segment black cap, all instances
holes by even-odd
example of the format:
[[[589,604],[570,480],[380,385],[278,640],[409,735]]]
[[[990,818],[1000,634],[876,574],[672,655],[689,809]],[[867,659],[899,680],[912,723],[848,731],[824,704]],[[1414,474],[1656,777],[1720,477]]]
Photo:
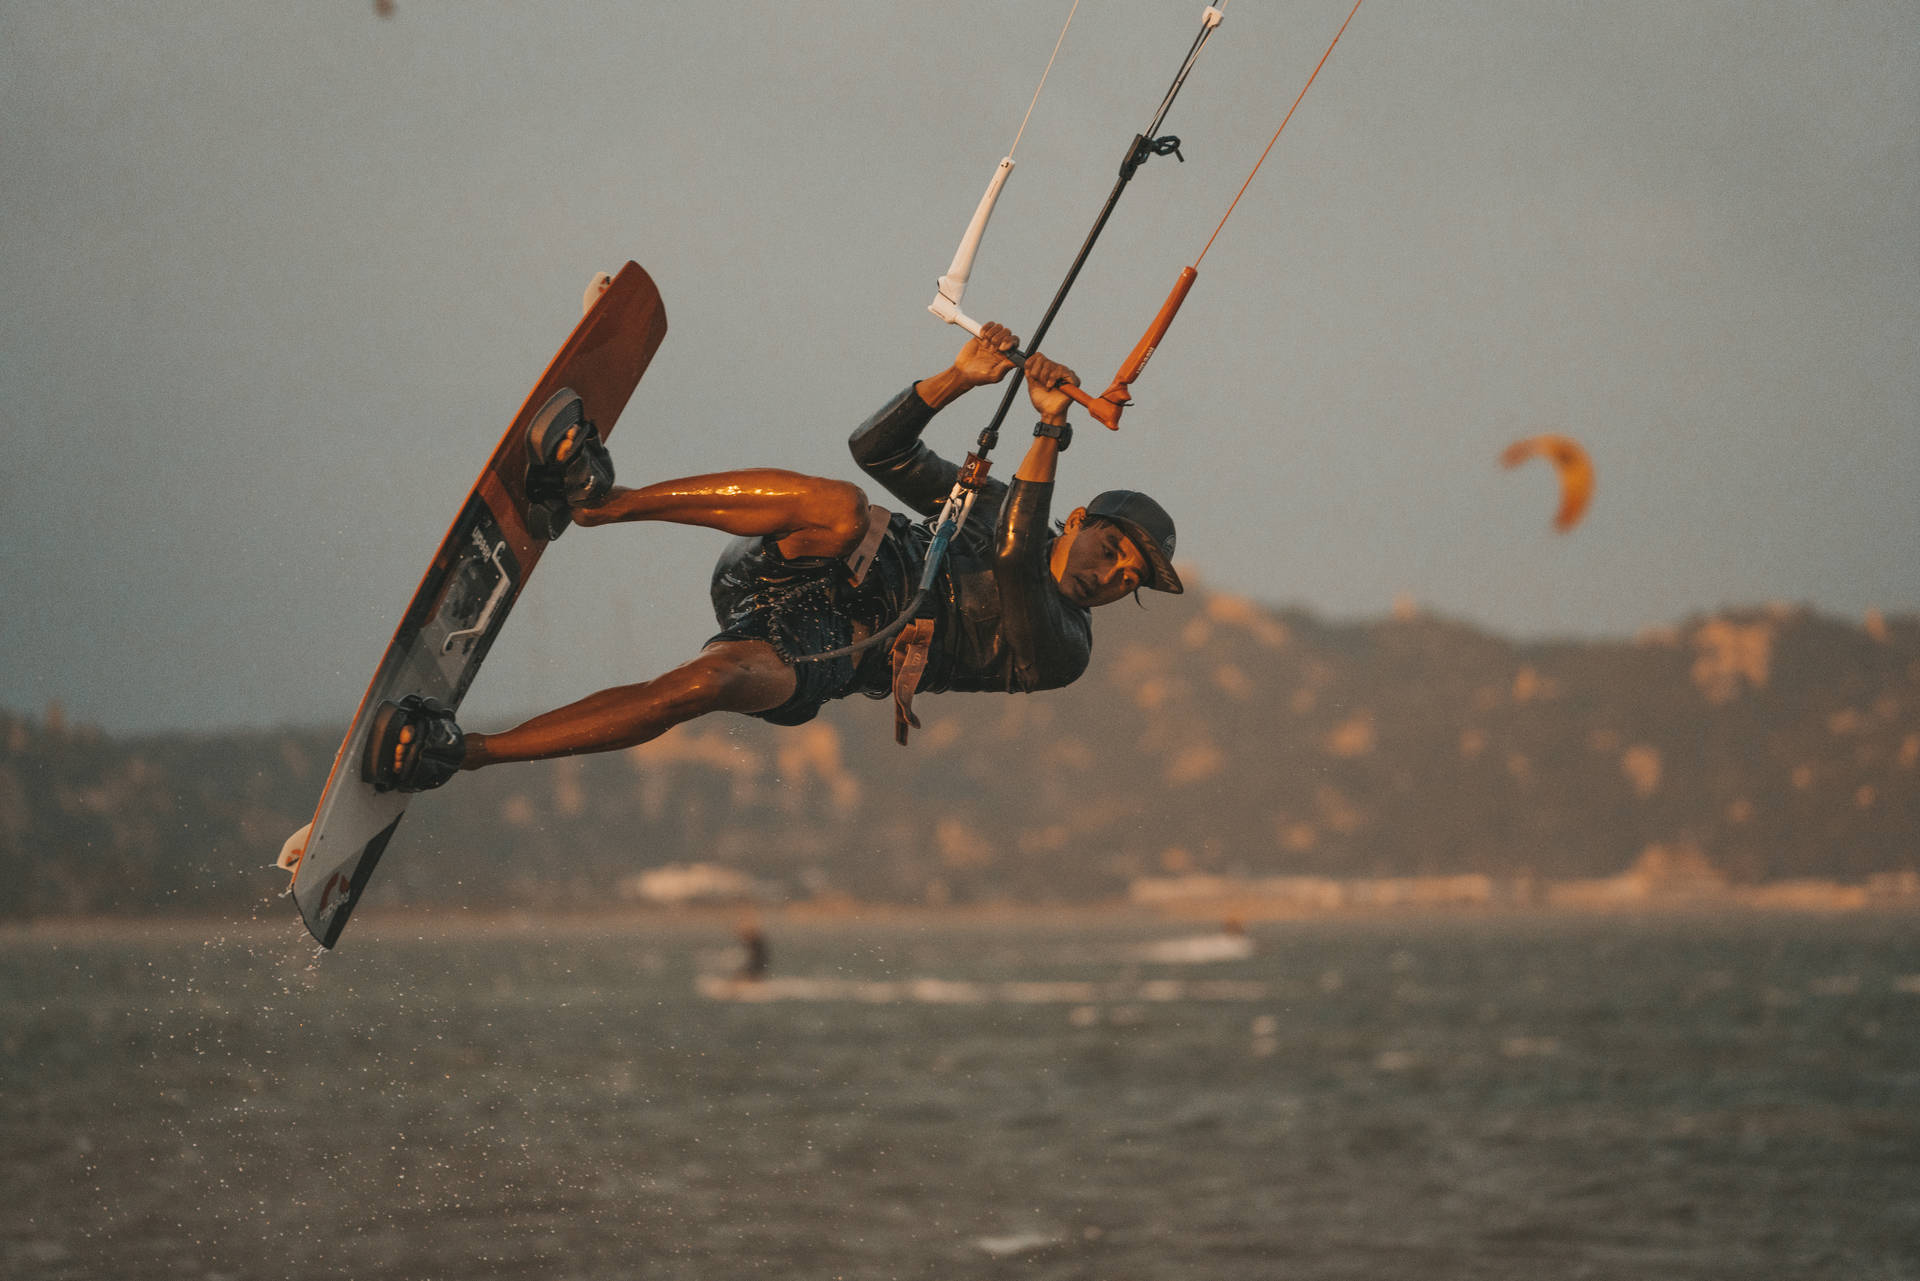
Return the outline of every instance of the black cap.
[[[1143,585],[1151,589],[1174,594],[1183,593],[1183,585],[1170,563],[1176,541],[1174,523],[1166,511],[1147,494],[1131,490],[1109,490],[1096,495],[1086,506],[1087,518],[1105,520],[1119,527],[1140,550],[1149,563],[1151,575]]]

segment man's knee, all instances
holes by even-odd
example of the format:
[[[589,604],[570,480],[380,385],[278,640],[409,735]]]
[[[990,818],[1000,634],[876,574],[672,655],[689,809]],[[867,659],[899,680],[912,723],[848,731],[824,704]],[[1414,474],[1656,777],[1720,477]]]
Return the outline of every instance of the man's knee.
[[[790,555],[846,555],[859,546],[868,533],[870,505],[864,490],[854,483],[817,477],[812,484],[805,511],[806,528],[780,540],[783,553]]]
[[[830,480],[824,482],[821,496],[822,514],[822,528],[840,541],[844,541],[850,549],[858,544],[867,532],[870,506],[864,490],[858,485],[846,481]]]
[[[791,697],[797,682],[794,671],[767,642],[761,641],[722,641],[711,644],[696,658],[680,669],[685,678],[678,692],[691,716],[713,711],[758,712],[777,707]]]

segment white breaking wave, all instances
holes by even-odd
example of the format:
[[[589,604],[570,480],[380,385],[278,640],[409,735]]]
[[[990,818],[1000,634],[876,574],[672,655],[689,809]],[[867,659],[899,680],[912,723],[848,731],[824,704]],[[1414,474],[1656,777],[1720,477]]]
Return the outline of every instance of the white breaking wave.
[[[1146,945],[1141,952],[1146,960],[1167,964],[1205,964],[1247,959],[1253,955],[1253,941],[1244,935],[1222,933],[1164,940]]]
[[[966,1005],[1004,1004],[1090,1004],[1103,1002],[1260,1001],[1268,998],[1267,984],[1250,981],[1157,979],[1125,982],[1021,981],[990,983],[923,977],[892,981],[801,977],[781,977],[752,980],[722,975],[700,975],[695,982],[696,992],[707,999],[754,1003],[782,1001],[834,1001],[879,1004],[910,1003]]]

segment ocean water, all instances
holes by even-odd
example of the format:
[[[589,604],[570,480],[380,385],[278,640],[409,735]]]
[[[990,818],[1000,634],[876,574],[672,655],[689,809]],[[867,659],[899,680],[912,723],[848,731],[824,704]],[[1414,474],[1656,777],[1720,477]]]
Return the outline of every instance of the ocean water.
[[[726,920],[457,925],[357,919],[341,951],[320,958],[291,921],[142,933],[0,932],[0,1274],[10,1278],[1172,1278],[1920,1278],[1920,921],[1911,916],[1380,919],[1256,925],[1241,944],[1176,924],[1072,915],[1055,921],[766,922],[771,976],[758,986],[728,980],[739,953]]]

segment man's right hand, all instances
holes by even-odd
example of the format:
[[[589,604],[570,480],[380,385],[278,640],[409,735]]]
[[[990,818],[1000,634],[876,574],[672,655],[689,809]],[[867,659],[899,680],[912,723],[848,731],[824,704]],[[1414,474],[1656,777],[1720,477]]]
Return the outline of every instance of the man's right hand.
[[[960,350],[952,366],[953,374],[970,386],[981,386],[1000,382],[1015,365],[999,353],[1018,347],[1017,337],[1004,326],[996,322],[985,322],[980,337],[970,339]]]

